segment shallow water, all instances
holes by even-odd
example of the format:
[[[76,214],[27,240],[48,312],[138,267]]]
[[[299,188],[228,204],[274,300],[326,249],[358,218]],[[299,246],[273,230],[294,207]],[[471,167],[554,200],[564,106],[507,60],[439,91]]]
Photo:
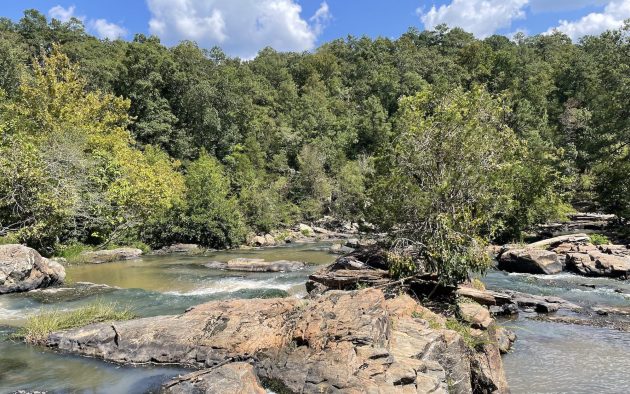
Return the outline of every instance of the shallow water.
[[[503,358],[509,385],[513,394],[550,393],[630,393],[630,333],[603,328],[538,321],[527,318],[523,312],[516,320],[501,322],[504,326],[513,330],[519,336],[512,351]],[[552,295],[561,297],[585,308],[596,306],[630,306],[630,281],[622,281],[604,278],[588,278],[566,273],[555,275],[508,274],[492,270],[483,280],[487,287],[494,290],[509,289],[539,295]]]
[[[98,299],[130,306],[139,317],[180,313],[192,306],[211,300],[242,298],[301,296],[305,294],[304,284],[308,275],[320,265],[332,262],[335,256],[326,252],[330,244],[303,244],[286,247],[218,252],[205,257],[156,256],[125,262],[96,265],[74,265],[67,268],[68,278],[75,283],[72,288],[81,289],[79,282],[91,282],[117,287],[108,289],[65,292],[35,292],[0,296],[0,393],[9,393],[19,389],[38,390],[60,393],[139,393],[154,392],[164,381],[187,371],[179,368],[163,367],[124,367],[92,359],[60,354],[45,349],[3,340],[30,315],[46,309],[70,310]],[[522,314],[519,318],[501,323],[516,332],[519,337],[512,352],[503,358],[512,393],[627,393],[630,386],[630,334],[606,329],[531,320]],[[599,306],[630,306],[630,281],[620,281],[602,278],[588,278],[567,274],[549,276],[513,274],[491,271],[483,280],[490,289],[510,289],[534,294],[555,295],[586,307]],[[296,260],[311,263],[306,270],[290,273],[241,273],[209,269],[203,264],[211,260],[225,261],[237,257],[264,258],[268,260]]]

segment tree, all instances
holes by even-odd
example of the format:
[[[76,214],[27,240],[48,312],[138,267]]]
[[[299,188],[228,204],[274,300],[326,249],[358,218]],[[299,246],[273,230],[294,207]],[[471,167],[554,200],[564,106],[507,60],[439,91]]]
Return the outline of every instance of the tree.
[[[489,259],[484,249],[485,243],[501,226],[498,215],[509,209],[512,195],[511,176],[518,143],[514,133],[505,123],[502,117],[507,108],[478,85],[468,92],[458,89],[442,92],[429,89],[401,100],[393,146],[379,162],[380,171],[376,185],[371,193],[374,203],[372,211],[374,223],[379,223],[396,238],[412,240],[418,250],[419,264],[412,271],[436,272],[444,283],[454,283],[465,279],[470,271],[483,271],[488,265]]]

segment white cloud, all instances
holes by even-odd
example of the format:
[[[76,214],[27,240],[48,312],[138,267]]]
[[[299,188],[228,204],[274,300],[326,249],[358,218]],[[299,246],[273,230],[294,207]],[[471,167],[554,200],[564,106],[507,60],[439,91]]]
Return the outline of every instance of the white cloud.
[[[510,27],[513,20],[526,18],[524,9],[530,0],[453,0],[450,4],[441,6],[437,9],[434,5],[426,14],[422,9],[418,9],[417,12],[426,29],[432,29],[436,26],[444,23],[451,27],[460,27],[469,32],[473,33],[478,37],[483,38],[492,35],[499,29]]]
[[[75,11],[76,7],[74,6],[70,6],[67,8],[65,8],[60,5],[55,5],[57,6],[52,7],[48,12],[49,17],[54,18],[64,23],[69,21],[73,17],[83,21],[86,17],[75,15]]]
[[[227,53],[247,58],[253,57],[263,47],[269,46],[281,51],[300,51],[312,49],[318,37],[331,17],[330,11],[326,2],[322,3],[314,15],[307,21],[300,16],[301,6],[294,0],[147,0],[152,17],[149,23],[151,33],[158,35],[165,43],[171,45],[186,39],[195,40],[203,47],[221,46]]]
[[[91,20],[88,24],[89,28],[94,31],[99,38],[104,39],[115,40],[124,37],[127,33],[126,29],[121,26],[114,23],[109,22],[104,19],[97,19],[95,20]]]
[[[78,16],[75,14],[76,8],[74,5],[65,8],[60,5],[56,5],[49,10],[48,13],[49,17],[57,19],[62,22],[67,22],[73,17],[83,22],[90,31],[94,33],[100,38],[113,40],[124,37],[127,33],[127,30],[123,27],[114,23],[109,22],[105,19],[91,19],[87,20],[85,16]]]
[[[575,41],[586,35],[597,35],[607,30],[619,28],[623,25],[625,19],[630,18],[630,0],[612,0],[606,6],[603,12],[598,12],[591,13],[575,21],[560,20],[559,25],[554,28],[547,30],[546,35],[556,30],[565,33]]]

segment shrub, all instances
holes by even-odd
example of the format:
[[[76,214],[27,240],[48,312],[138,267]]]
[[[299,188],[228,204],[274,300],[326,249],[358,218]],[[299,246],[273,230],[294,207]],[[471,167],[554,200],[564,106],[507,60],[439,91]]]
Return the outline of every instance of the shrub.
[[[591,234],[589,237],[591,242],[595,245],[601,245],[610,244],[610,240],[605,235],[599,234]]]
[[[134,315],[129,308],[121,308],[117,303],[105,303],[100,301],[93,303],[72,311],[62,311],[56,310],[39,313],[29,318],[24,326],[19,329],[14,335],[14,338],[21,339],[32,344],[44,344],[48,336],[52,332],[74,328],[100,322],[132,319]]]

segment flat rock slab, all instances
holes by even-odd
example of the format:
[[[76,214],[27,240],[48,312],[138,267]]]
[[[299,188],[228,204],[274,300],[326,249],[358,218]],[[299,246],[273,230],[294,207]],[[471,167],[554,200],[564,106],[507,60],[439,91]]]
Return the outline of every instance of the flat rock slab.
[[[621,278],[626,278],[630,277],[630,257],[609,254],[603,253],[598,250],[594,250],[587,253],[568,253],[566,259],[566,265],[568,269],[585,276],[597,276]]]
[[[0,245],[0,294],[15,292],[21,292],[51,286],[57,284],[62,283],[66,275],[64,267],[58,263],[47,259],[43,257],[34,249],[18,244],[9,244],[7,245]]]
[[[434,314],[406,295],[387,300],[381,290],[365,289],[358,291],[331,291],[311,300],[289,299],[266,299],[215,301],[200,305],[180,315],[153,317],[121,322],[103,323],[51,334],[46,344],[52,348],[121,363],[174,363],[207,368],[235,360],[253,360],[260,379],[274,382],[290,392],[309,393],[335,392],[472,393],[471,353],[458,333],[435,326]],[[488,382],[489,392],[508,392],[497,346],[485,359],[492,362],[480,370],[481,381]]]
[[[97,295],[109,293],[119,289],[119,287],[115,287],[103,284],[97,284],[89,282],[77,282],[68,287],[54,287],[29,291],[26,295],[43,303],[52,303],[73,301]]]
[[[574,234],[559,236],[542,240],[537,242],[531,243],[526,246],[528,248],[547,248],[559,245],[563,243],[586,243],[590,242],[590,238],[587,234],[583,233]]]
[[[289,272],[303,270],[306,266],[305,262],[283,260],[275,261],[266,261],[262,259],[237,258],[226,262],[221,262],[215,261],[204,264],[207,268],[220,269],[231,271],[256,272]]]
[[[115,249],[84,252],[79,255],[80,260],[85,263],[98,264],[119,261],[129,260],[139,258],[143,254],[142,250],[135,248],[119,248]]]
[[[169,394],[190,394],[213,393],[248,394],[263,394],[268,393],[262,386],[257,376],[254,368],[251,364],[244,362],[234,362],[214,368],[198,371],[185,375],[164,384],[160,393]]]

